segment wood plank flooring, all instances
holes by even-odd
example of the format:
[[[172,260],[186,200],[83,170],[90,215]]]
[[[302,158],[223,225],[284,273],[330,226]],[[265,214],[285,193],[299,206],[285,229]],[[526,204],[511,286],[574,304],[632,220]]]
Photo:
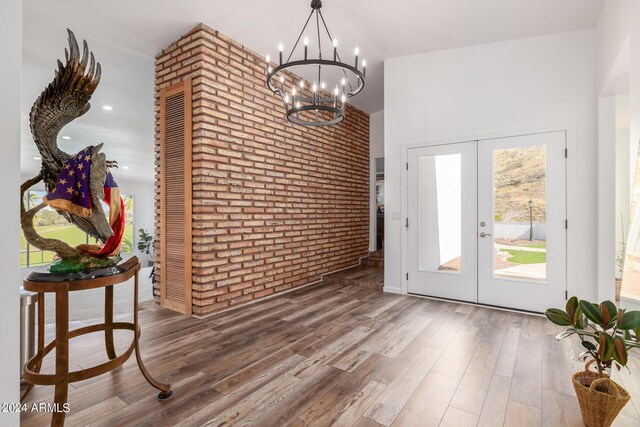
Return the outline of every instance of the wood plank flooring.
[[[69,397],[71,411],[67,418],[67,426],[212,426],[221,425],[288,426],[476,426],[582,426],[578,405],[571,387],[570,373],[580,368],[574,357],[579,353],[578,342],[567,340],[558,343],[553,339],[560,329],[543,317],[420,298],[395,295],[349,285],[321,284],[206,319],[189,318],[146,303],[141,311],[143,357],[150,372],[160,380],[173,384],[174,398],[160,403],[156,397],[157,391],[145,382],[133,358],[113,373],[71,385]],[[637,353],[632,357],[633,375],[623,371],[615,376],[634,396],[616,422],[615,426],[640,426],[640,360]],[[72,341],[70,366],[85,367],[107,360],[101,333]],[[22,426],[40,426],[49,424],[49,413],[22,413]],[[52,402],[53,387],[37,386],[26,402]],[[117,334],[117,347],[120,352],[127,347],[128,333]],[[51,372],[53,359],[48,357],[44,368]]]
[[[382,291],[384,286],[384,267],[370,264],[363,264],[349,268],[324,276],[323,279],[326,283],[333,284],[350,285]],[[384,259],[371,257],[362,259],[363,262],[368,259],[377,260],[382,260]]]

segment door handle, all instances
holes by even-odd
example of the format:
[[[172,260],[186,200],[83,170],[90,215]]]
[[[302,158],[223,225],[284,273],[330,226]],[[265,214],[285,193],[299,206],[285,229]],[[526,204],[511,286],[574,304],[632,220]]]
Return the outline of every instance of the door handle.
[[[485,238],[483,237],[491,236],[491,234],[490,233],[480,232],[479,235],[480,237]]]

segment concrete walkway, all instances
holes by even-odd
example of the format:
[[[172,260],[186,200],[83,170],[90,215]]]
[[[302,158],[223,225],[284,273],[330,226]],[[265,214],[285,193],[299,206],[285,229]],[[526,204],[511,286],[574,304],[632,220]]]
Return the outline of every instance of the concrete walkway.
[[[546,252],[546,248],[535,248],[519,246],[515,246],[500,244],[496,244],[495,247],[497,249],[505,249],[516,250],[534,252]]]
[[[546,279],[546,263],[537,263],[535,264],[523,264],[510,267],[499,270],[495,272],[495,276],[500,276],[512,278],[517,278],[533,280],[542,280]]]

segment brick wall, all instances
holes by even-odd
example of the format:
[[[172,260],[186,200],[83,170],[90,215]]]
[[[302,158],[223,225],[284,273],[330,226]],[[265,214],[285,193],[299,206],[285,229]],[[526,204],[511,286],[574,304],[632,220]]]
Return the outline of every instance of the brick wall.
[[[159,186],[159,90],[191,75],[193,81],[193,314],[205,315],[319,280],[321,274],[356,264],[368,251],[369,203],[369,115],[349,105],[346,120],[338,125],[319,128],[301,128],[286,121],[281,100],[266,88],[263,57],[201,23],[156,56],[156,186]],[[156,198],[156,236],[159,236],[159,202]],[[158,256],[156,263],[158,280],[161,267]]]

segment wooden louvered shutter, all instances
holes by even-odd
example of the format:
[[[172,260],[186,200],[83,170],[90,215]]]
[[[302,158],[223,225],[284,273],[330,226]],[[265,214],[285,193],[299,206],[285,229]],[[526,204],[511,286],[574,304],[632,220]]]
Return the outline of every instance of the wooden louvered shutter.
[[[192,151],[192,86],[191,77],[178,84],[164,89],[160,93],[160,131],[161,147],[160,151],[161,177],[161,236],[160,240],[161,262],[160,286],[161,292],[161,305],[184,314],[191,314],[192,310]]]

